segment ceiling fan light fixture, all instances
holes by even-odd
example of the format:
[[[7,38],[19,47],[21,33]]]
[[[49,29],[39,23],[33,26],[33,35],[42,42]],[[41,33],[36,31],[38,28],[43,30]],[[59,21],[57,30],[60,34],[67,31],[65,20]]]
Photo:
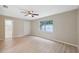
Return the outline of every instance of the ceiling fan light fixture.
[[[39,16],[39,14],[33,13],[35,11],[30,11],[24,10],[20,13],[24,13],[25,15],[23,16],[29,16],[34,17],[35,16]]]

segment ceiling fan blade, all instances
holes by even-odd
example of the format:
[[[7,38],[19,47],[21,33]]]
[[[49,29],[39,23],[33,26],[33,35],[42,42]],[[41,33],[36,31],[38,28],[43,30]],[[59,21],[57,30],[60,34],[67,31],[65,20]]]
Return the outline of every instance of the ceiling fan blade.
[[[29,15],[25,15],[23,16],[27,16]]]
[[[39,16],[39,14],[31,14],[34,15]]]

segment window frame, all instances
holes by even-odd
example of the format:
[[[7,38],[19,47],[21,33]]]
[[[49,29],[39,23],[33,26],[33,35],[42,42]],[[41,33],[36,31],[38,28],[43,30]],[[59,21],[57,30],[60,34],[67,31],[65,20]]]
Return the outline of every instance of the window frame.
[[[45,21],[40,21],[40,31],[45,32],[52,33],[54,31],[53,20],[43,20]],[[52,31],[47,31],[46,26],[47,25],[52,25]],[[45,26],[44,31],[42,28],[43,24]]]

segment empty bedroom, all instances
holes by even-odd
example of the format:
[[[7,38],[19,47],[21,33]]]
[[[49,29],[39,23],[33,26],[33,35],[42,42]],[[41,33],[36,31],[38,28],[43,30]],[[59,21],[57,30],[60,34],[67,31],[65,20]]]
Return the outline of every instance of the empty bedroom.
[[[77,5],[0,5],[0,53],[78,53],[79,51],[79,6]]]

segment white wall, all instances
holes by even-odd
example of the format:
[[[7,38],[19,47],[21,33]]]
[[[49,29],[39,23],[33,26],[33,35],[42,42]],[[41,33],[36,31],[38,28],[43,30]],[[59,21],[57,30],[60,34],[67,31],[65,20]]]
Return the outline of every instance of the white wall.
[[[76,25],[77,21],[76,23],[77,15],[77,10],[72,10],[74,11],[70,11],[59,14],[54,15],[47,17],[46,17],[33,21],[31,25],[32,27],[32,35],[34,35],[46,38],[52,40],[56,40],[62,42],[68,43],[73,45],[77,45],[77,26]],[[42,21],[43,20],[53,20],[54,22],[54,32],[50,33],[47,33],[40,31],[39,25],[40,27],[40,21]]]
[[[24,35],[31,35],[31,22],[29,21],[24,21]]]
[[[25,35],[30,35],[30,21],[18,20],[14,20],[13,23],[14,23],[13,28],[14,28],[13,32],[13,36],[16,37],[21,37]]]

